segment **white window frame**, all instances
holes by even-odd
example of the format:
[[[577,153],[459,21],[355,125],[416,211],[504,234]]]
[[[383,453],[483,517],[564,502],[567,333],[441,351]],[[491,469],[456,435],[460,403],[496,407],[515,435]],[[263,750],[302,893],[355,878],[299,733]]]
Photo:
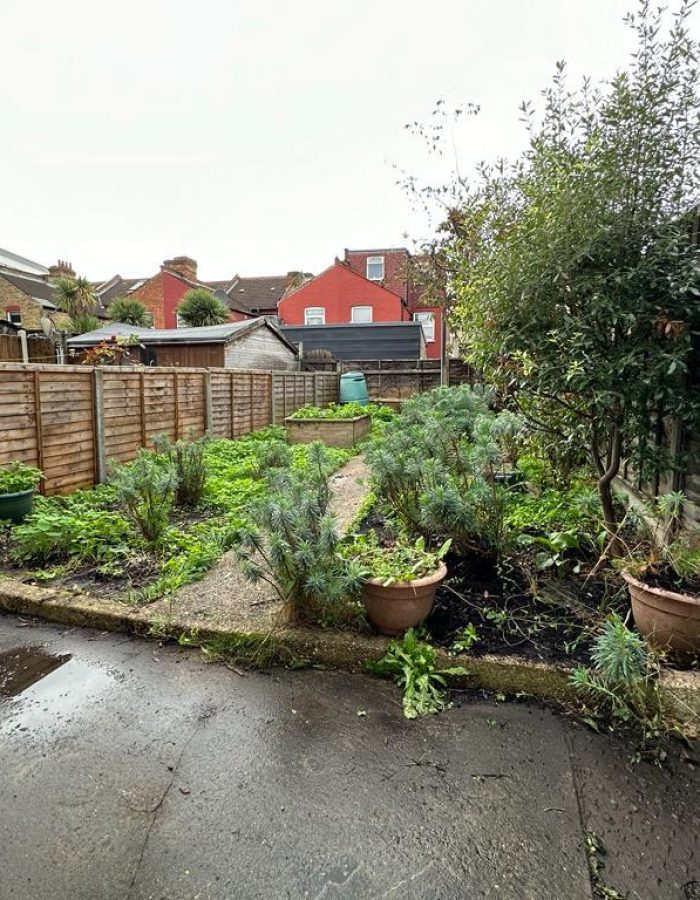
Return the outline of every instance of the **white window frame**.
[[[350,322],[357,324],[368,324],[373,322],[373,309],[371,305],[360,305],[351,307],[351,317]],[[368,318],[362,319],[363,318],[357,319],[356,312],[360,311],[368,311]]]
[[[21,325],[21,310],[8,310],[6,313],[6,321],[14,325]]]
[[[321,307],[309,307],[304,309],[304,325],[325,325],[325,308]],[[309,322],[310,318],[315,319],[320,318],[321,322],[315,321]]]
[[[179,329],[189,327],[180,314],[176,312],[176,328]]]
[[[435,313],[431,311],[425,311],[421,312],[413,312],[413,320],[421,323],[426,343],[430,343],[435,342]],[[427,324],[429,327],[425,328]]]
[[[385,277],[385,256],[368,256],[366,262],[366,276],[369,281],[383,281]],[[378,276],[370,276],[370,266],[376,266],[381,264],[381,274]]]

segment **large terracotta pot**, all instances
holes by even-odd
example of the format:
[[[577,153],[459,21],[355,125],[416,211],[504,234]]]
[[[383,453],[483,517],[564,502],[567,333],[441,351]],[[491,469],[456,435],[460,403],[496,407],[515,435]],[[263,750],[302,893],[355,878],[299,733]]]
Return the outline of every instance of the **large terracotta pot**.
[[[667,648],[685,654],[700,654],[700,598],[651,586],[640,581],[627,573],[622,573],[630,592],[632,611],[637,628],[655,646],[662,649]]]
[[[371,621],[383,634],[396,635],[422,622],[432,609],[438,584],[445,578],[447,571],[445,564],[441,563],[439,569],[432,575],[409,582],[398,582],[385,586],[380,579],[366,579],[363,584],[362,593],[362,600]]]

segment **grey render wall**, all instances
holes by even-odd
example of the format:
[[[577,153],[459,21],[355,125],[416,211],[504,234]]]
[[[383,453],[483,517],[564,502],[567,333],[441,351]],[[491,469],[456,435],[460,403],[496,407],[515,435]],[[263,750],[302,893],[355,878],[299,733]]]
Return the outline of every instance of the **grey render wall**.
[[[268,327],[262,327],[225,345],[225,367],[235,368],[270,369],[292,371],[298,369],[298,358],[290,348],[282,341]]]
[[[421,324],[416,322],[397,323],[351,324],[316,326],[283,326],[281,330],[286,338],[296,344],[302,341],[305,354],[312,350],[329,350],[335,359],[399,360],[418,359],[425,356],[425,345]]]

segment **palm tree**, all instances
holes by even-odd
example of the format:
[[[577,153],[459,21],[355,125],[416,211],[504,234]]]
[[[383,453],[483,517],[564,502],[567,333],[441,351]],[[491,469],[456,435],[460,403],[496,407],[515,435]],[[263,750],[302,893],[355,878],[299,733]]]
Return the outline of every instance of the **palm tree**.
[[[225,304],[205,288],[196,288],[186,292],[177,310],[178,316],[188,327],[199,327],[223,324],[229,321],[229,311]]]
[[[57,278],[54,287],[54,299],[59,309],[71,317],[94,313],[97,303],[97,299],[93,287],[86,278],[63,275]]]
[[[144,305],[138,300],[134,298],[122,297],[116,297],[109,306],[109,318],[115,322],[127,324],[138,327],[150,327],[152,323],[152,319],[151,315]]]

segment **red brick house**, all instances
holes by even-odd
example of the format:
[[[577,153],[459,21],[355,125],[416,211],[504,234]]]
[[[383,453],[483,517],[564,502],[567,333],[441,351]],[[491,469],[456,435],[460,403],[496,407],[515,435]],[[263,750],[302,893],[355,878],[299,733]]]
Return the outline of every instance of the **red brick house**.
[[[126,296],[138,300],[151,312],[154,328],[177,328],[177,308],[186,293],[193,288],[211,288],[197,280],[197,262],[185,255],[163,261],[158,273],[150,278],[136,279],[124,279],[117,275],[96,288],[96,294],[101,304],[108,308],[110,302],[120,296]]]
[[[277,317],[278,313],[278,302],[290,288],[311,278],[310,273],[290,272],[282,276],[255,277],[247,278],[236,275],[229,279],[203,282],[197,279],[197,262],[188,256],[178,256],[164,261],[157,274],[149,278],[123,278],[118,275],[103,283],[96,286],[95,290],[102,306],[107,307],[117,297],[124,296],[141,301],[152,314],[154,328],[178,328],[177,308],[188,291],[194,288],[205,288],[217,296],[230,309],[230,321],[239,321],[265,316]]]
[[[335,264],[300,287],[289,291],[278,303],[279,317],[284,326],[383,322],[420,321],[424,329],[427,358],[440,358],[442,350],[443,328],[442,307],[421,304],[420,293],[411,282],[411,254],[404,248],[346,251],[344,261],[336,260]]]

